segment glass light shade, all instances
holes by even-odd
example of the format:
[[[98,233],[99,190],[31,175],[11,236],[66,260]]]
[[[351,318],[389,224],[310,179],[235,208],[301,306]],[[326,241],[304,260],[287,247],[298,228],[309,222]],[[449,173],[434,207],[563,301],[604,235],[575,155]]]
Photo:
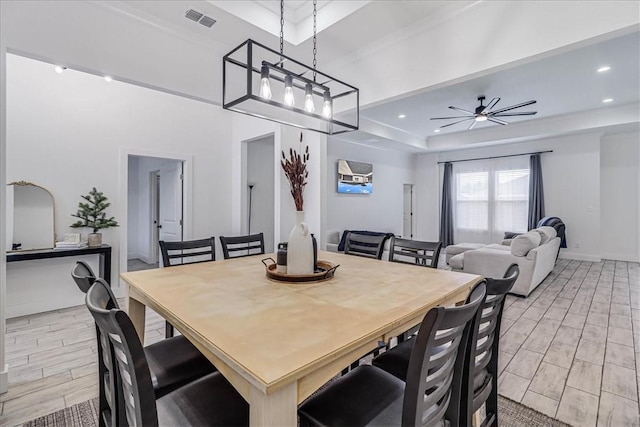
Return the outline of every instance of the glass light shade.
[[[487,120],[487,116],[483,115],[480,115],[475,118],[476,123],[477,122],[482,122]]]
[[[308,112],[313,113],[315,112],[315,106],[313,101],[312,88],[311,84],[308,83],[305,88],[305,97],[304,110]]]
[[[269,70],[267,66],[263,65],[261,69],[261,78],[260,91],[259,96],[264,99],[270,100],[272,98],[272,94],[270,86],[269,77]]]
[[[288,74],[285,78],[284,102],[284,104],[291,107],[295,106],[295,99],[293,93],[293,89],[292,76]]]
[[[325,91],[324,96],[322,111],[322,116],[326,118],[331,118],[332,114],[332,110],[331,99],[329,91]]]

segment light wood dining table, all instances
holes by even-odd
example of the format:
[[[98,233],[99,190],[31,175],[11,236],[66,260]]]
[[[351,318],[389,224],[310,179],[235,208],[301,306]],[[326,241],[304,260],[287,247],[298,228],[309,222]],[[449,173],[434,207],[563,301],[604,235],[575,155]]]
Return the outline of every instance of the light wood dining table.
[[[343,369],[384,342],[420,323],[427,311],[438,305],[450,305],[465,299],[471,287],[481,280],[479,276],[321,251],[318,258],[340,266],[331,280],[313,283],[285,283],[268,280],[261,260],[272,255],[262,255],[126,273],[120,275],[128,284],[128,311],[140,338],[144,343],[145,306],[151,308],[171,323],[208,358],[250,404],[250,425],[255,426],[295,426],[297,422],[297,405]]]

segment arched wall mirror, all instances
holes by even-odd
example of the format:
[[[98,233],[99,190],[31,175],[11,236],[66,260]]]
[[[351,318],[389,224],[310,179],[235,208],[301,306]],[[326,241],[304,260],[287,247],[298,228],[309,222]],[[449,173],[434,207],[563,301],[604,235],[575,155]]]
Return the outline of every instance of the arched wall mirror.
[[[7,251],[49,249],[55,247],[54,219],[54,200],[52,194],[46,189],[30,182],[20,181],[7,184],[7,194],[6,201]]]

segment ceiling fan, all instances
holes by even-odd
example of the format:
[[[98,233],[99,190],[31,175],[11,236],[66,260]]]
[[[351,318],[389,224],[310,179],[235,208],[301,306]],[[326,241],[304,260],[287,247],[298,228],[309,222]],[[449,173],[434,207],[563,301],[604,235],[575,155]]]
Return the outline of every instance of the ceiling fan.
[[[489,121],[503,125],[507,125],[510,123],[498,117],[535,115],[537,111],[529,112],[509,112],[512,110],[533,104],[538,101],[532,100],[496,110],[492,110],[501,99],[495,96],[486,106],[483,103],[486,96],[478,96],[479,105],[474,112],[452,106],[447,107],[468,114],[464,116],[440,117],[432,118],[430,120],[463,119],[441,126],[442,129],[453,125],[471,120],[473,121],[468,128],[469,131],[474,128],[478,122]]]

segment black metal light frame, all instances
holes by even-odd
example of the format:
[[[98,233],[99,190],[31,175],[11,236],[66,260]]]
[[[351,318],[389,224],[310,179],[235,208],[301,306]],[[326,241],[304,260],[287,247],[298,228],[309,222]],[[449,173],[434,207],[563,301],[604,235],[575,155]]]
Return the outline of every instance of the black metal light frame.
[[[304,129],[332,135],[358,130],[359,124],[359,90],[355,87],[319,71],[250,39],[248,39],[223,57],[223,108],[229,110]],[[261,97],[254,87],[257,78],[259,88],[262,66],[269,68],[269,81],[284,85],[285,77],[289,76],[293,77],[293,88],[302,94],[309,83],[312,88],[312,95],[324,100],[326,92],[331,94],[332,116],[328,118],[317,112],[310,112],[301,107],[285,105],[283,101]],[[239,95],[233,95],[228,85],[232,73],[237,74],[235,83],[244,86]],[[305,77],[305,73],[311,73],[312,78]],[[242,54],[246,47],[246,57]],[[340,111],[334,111],[337,105]],[[263,54],[262,59],[256,55]],[[239,78],[240,72],[244,76]],[[294,118],[299,118],[298,123]]]

